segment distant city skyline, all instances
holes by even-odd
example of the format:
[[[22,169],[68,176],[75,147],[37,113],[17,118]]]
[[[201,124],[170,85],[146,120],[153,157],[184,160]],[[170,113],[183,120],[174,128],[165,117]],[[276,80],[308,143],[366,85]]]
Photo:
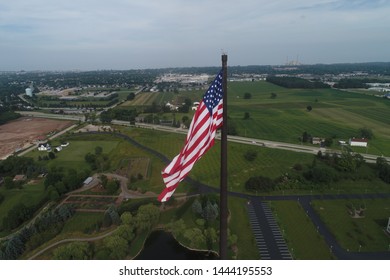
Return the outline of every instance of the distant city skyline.
[[[134,1],[128,0],[101,1],[97,0],[70,0],[66,1],[46,0],[16,0],[0,2],[0,71],[37,70],[89,70],[112,69],[118,70],[154,68],[219,66],[222,51],[229,55],[228,65],[281,65],[298,58],[302,64],[373,62],[390,62],[390,40],[388,28],[390,24],[390,0],[298,0],[294,1],[280,0],[271,1],[259,0],[217,0],[213,1],[199,0]]]

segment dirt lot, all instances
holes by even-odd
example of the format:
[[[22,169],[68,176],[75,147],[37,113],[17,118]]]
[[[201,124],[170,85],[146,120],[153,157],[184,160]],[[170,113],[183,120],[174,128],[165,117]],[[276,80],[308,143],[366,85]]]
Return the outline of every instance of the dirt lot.
[[[0,126],[0,159],[6,158],[7,156],[20,149],[23,149],[33,144],[37,143],[38,140],[43,140],[59,131],[64,129],[72,124],[72,121],[62,121],[49,119],[25,117],[23,117],[13,121],[12,121]]]

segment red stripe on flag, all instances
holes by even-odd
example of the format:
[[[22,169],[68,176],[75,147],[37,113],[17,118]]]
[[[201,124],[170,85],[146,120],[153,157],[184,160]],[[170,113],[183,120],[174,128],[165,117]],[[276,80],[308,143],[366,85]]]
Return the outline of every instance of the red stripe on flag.
[[[180,152],[162,172],[163,181],[167,186],[159,196],[158,200],[163,202],[169,199],[179,184],[191,170],[193,166],[203,155],[206,152],[214,145],[216,131],[222,124],[223,99],[217,99],[218,104],[212,103],[207,104],[215,104],[215,107],[206,106],[203,99],[200,103],[191,123],[184,146]],[[221,96],[222,89],[221,88],[210,90],[213,87],[210,87],[206,94],[210,94],[205,101],[210,102]],[[215,85],[222,76],[217,76],[217,77],[213,84],[215,88]],[[209,108],[213,108],[210,114]]]

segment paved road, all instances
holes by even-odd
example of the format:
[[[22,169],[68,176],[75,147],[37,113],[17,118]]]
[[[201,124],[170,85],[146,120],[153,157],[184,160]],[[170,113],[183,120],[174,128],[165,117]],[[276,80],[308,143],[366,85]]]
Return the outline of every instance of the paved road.
[[[282,142],[251,138],[235,136],[228,135],[228,141],[231,142],[263,147],[279,149],[297,152],[307,153],[312,154],[318,154],[319,151],[323,152],[327,152],[341,154],[341,151],[335,150],[329,150],[329,149],[312,146],[301,145]],[[135,126],[137,127],[150,129],[155,130],[171,132],[181,134],[187,134],[188,130],[187,129],[164,126],[151,124],[141,123],[136,123]],[[368,162],[375,163],[379,155],[366,154],[362,153],[363,158]],[[117,120],[113,120],[112,123],[119,125],[130,126],[129,122],[121,121]],[[390,157],[383,157],[390,163]],[[218,133],[215,138],[220,139],[220,135]]]
[[[278,225],[268,204],[268,203],[257,198],[253,198],[248,202],[247,207],[249,216],[249,220],[251,224],[253,233],[258,247],[261,259],[265,260],[270,259],[286,260],[293,259]]]
[[[271,148],[286,150],[290,151],[308,153],[312,154],[316,154],[320,151],[324,152],[327,151],[340,154],[341,152],[337,150],[327,150],[324,148],[302,145],[267,140],[251,138],[236,136],[228,136],[228,141],[233,142],[250,145]],[[71,120],[84,121],[85,117],[84,116],[74,115],[46,114],[46,113],[26,111],[19,111],[19,113],[25,116],[30,116],[46,118],[63,119]],[[136,123],[135,126],[138,127],[156,130],[165,131],[182,134],[187,134],[188,130],[186,129],[143,123]],[[366,154],[361,154],[367,162],[375,162],[379,155]],[[129,126],[131,124],[127,121],[114,120],[110,123],[118,125]],[[389,162],[390,162],[390,156],[382,156]],[[216,138],[219,139],[221,135],[217,134]],[[113,105],[114,108],[117,104]]]

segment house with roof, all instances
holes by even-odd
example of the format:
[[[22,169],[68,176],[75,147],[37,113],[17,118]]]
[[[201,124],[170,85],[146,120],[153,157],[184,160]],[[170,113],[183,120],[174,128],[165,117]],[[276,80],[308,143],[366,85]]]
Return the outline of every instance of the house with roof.
[[[349,144],[352,148],[354,146],[357,147],[367,147],[368,143],[368,140],[364,138],[353,138],[349,139]]]
[[[51,148],[50,143],[49,145],[46,141],[45,143],[39,143],[38,146],[38,150],[41,151],[51,151]]]
[[[26,180],[28,178],[24,175],[20,174],[19,175],[15,175],[15,177],[13,179],[14,182],[21,182]]]

